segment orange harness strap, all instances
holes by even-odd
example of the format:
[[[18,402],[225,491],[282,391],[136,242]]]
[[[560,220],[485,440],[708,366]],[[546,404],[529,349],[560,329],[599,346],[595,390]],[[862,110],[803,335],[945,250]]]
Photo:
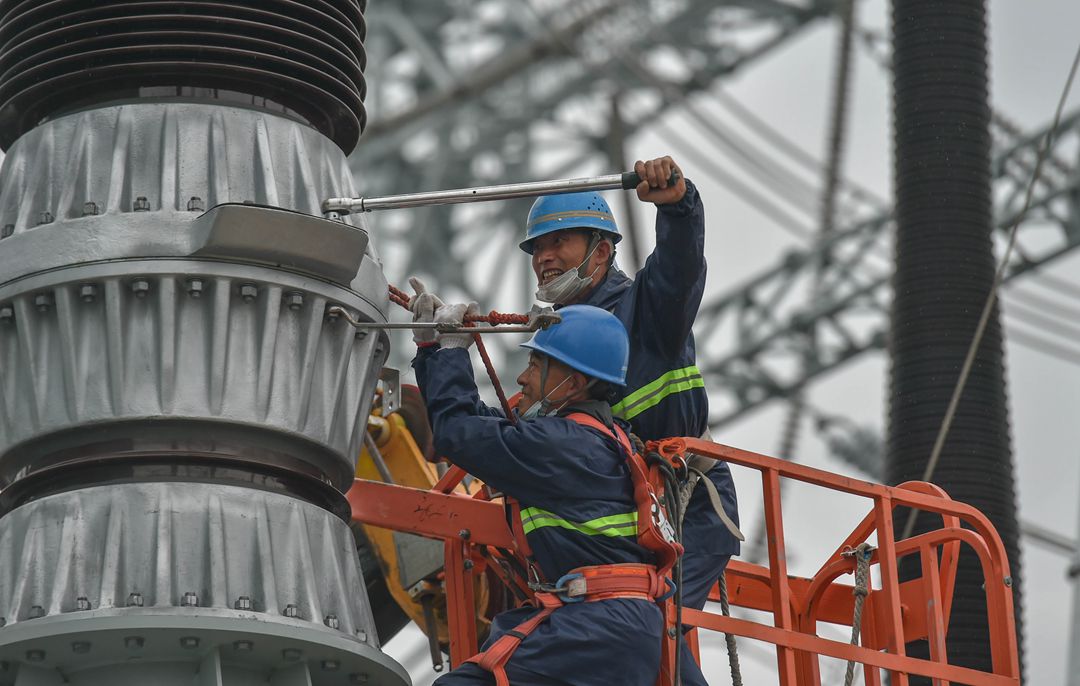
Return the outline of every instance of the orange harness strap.
[[[620,598],[629,598],[657,602],[668,601],[675,590],[667,575],[682,552],[682,546],[664,536],[657,521],[662,514],[656,494],[659,487],[650,481],[650,471],[643,458],[634,451],[627,435],[620,427],[609,428],[597,419],[582,413],[572,413],[565,418],[615,438],[625,454],[632,479],[638,516],[637,538],[640,544],[655,555],[659,565],[635,563],[587,566],[575,569],[553,585],[535,586],[534,601],[540,609],[537,613],[500,637],[485,650],[465,661],[477,665],[495,676],[497,686],[510,686],[505,667],[521,643],[557,609],[567,603],[597,601]],[[510,513],[510,524],[518,551],[529,560],[531,553],[520,517],[520,505],[517,500],[507,497],[507,503]],[[667,645],[659,683],[672,683],[671,648]],[[670,615],[670,601],[665,602],[665,615]],[[665,631],[664,642],[670,645],[671,641]]]
[[[683,551],[683,545],[664,536],[657,521],[662,514],[657,496],[658,485],[650,481],[650,471],[643,458],[634,451],[625,432],[617,424],[612,430],[595,418],[583,413],[573,413],[565,417],[581,425],[589,427],[613,437],[622,447],[626,455],[634,490],[634,498],[638,513],[637,542],[655,555],[660,575],[665,575],[672,569]]]
[[[475,664],[494,675],[497,686],[510,686],[506,671],[506,667],[513,654],[525,638],[529,635],[556,610],[566,604],[578,602],[592,602],[620,598],[629,598],[654,601],[667,595],[665,580],[651,564],[622,564],[600,565],[577,568],[560,580],[556,592],[535,592],[535,600],[541,610],[500,637],[485,650],[464,662]]]

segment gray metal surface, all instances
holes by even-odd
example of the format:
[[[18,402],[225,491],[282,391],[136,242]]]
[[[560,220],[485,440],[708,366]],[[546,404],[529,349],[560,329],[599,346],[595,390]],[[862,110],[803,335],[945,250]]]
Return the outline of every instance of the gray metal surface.
[[[329,305],[340,305],[363,319],[382,319],[379,308],[353,291],[312,278],[257,266],[204,261],[159,259],[115,261],[54,270],[0,286],[0,484],[51,452],[42,442],[52,435],[68,455],[78,448],[78,441],[100,443],[102,438],[73,429],[127,422],[136,433],[144,420],[199,421],[220,426],[221,432],[242,427],[265,434],[264,447],[276,439],[282,442],[278,450],[311,464],[341,489],[351,481],[378,373],[387,355],[387,343],[378,333],[359,334],[343,320],[326,316]],[[191,435],[196,440],[215,436],[213,427],[202,427]]]
[[[405,686],[411,683],[404,669],[374,647],[332,629],[294,620],[269,622],[257,614],[206,608],[185,608],[178,611],[157,608],[141,610],[94,610],[42,618],[0,630],[0,686],[99,686],[106,683],[115,686],[321,686]]]
[[[255,203],[319,216],[322,199],[356,192],[345,157],[339,148],[315,130],[293,120],[253,110],[191,103],[154,104],[142,102],[73,113],[47,122],[20,138],[6,154],[0,172],[0,241],[0,283],[41,270],[78,263],[118,258],[189,256],[201,248],[206,236],[190,229],[190,222],[208,209],[223,203]],[[353,286],[361,291],[373,283],[364,280]],[[357,226],[363,226],[359,219],[348,219]]]
[[[6,623],[0,634],[23,622],[90,609],[120,609],[137,614],[152,608],[216,608],[264,623],[307,624],[336,627],[338,633],[378,647],[352,534],[346,524],[323,509],[288,496],[240,487],[214,484],[176,483],[132,483],[88,488],[46,497],[22,506],[0,519],[0,615]]]

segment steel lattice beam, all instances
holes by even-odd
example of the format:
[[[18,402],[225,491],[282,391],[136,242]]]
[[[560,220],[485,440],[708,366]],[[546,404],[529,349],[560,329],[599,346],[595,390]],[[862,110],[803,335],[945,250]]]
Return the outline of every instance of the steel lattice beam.
[[[823,243],[787,254],[777,265],[751,281],[702,306],[695,329],[699,347],[699,365],[710,382],[713,426],[727,424],[770,400],[787,396],[865,352],[886,347],[890,294],[892,213],[886,213],[856,223]],[[1080,244],[1080,171],[1061,160],[1075,159],[1080,145],[1080,110],[1064,117],[1040,179],[1034,189],[1030,210],[1020,224],[1016,248],[1005,277],[1007,281],[1047,265]],[[998,236],[1003,241],[1021,213],[1039,147],[1047,131],[1000,140],[993,164]],[[819,297],[807,304],[805,290],[822,260],[831,265],[823,278]],[[811,323],[816,329],[816,343],[810,344]]]
[[[362,194],[374,195],[510,182],[607,171],[610,100],[614,93],[624,93],[624,133],[629,134],[664,110],[765,54],[834,9],[834,0],[800,2],[773,0],[490,0],[486,2],[432,3],[425,0],[372,0],[368,11],[369,91],[370,124],[351,160]],[[393,282],[413,273],[426,275],[438,291],[514,312],[530,306],[535,282],[524,260],[502,261],[514,248],[528,200],[467,207],[447,207],[382,214],[374,219]]]

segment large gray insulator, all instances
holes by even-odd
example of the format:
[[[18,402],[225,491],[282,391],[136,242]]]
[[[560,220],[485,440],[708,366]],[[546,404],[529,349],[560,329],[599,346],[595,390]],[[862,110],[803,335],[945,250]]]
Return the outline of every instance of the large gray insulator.
[[[94,487],[47,497],[21,506],[0,521],[0,684],[157,684],[161,686],[200,684],[382,684],[400,686],[409,681],[403,670],[380,651],[349,528],[330,512],[291,497],[244,488],[206,484],[131,483]],[[212,671],[192,680],[201,668]]]
[[[323,198],[353,191],[344,154],[318,132],[292,120],[262,112],[212,105],[135,103],[74,114],[51,121],[23,136],[7,154],[0,175],[0,295],[0,486],[78,459],[176,455],[218,457],[268,464],[345,488],[355,469],[377,374],[388,352],[385,337],[360,335],[326,311],[337,304],[363,320],[386,320],[387,285],[363,227],[314,217]]]

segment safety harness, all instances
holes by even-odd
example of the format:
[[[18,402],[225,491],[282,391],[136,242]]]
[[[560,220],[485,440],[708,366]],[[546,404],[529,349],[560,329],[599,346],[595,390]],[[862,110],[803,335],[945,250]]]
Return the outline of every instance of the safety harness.
[[[670,577],[670,572],[684,549],[676,539],[661,500],[663,480],[655,464],[650,467],[640,455],[634,451],[625,432],[617,426],[612,429],[587,414],[573,413],[564,417],[614,438],[625,453],[632,480],[637,514],[637,542],[655,556],[656,564],[629,563],[586,566],[574,569],[553,584],[544,582],[535,564],[530,564],[534,604],[540,611],[498,638],[485,650],[465,661],[493,673],[497,686],[510,686],[505,666],[523,640],[559,608],[567,604],[622,598],[648,600],[663,604],[666,624],[670,624],[675,586]],[[511,526],[518,551],[532,562],[532,553],[522,523],[520,503],[508,498],[511,514]],[[666,630],[662,639],[666,645],[658,684],[674,684],[674,639]]]

